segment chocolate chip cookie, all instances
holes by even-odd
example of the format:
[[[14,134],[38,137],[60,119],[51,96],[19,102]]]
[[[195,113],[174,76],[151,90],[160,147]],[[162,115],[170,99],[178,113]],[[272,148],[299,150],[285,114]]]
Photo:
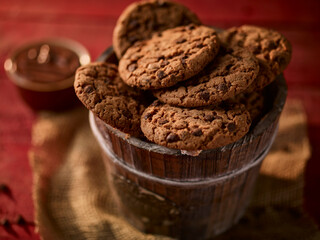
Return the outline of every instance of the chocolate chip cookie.
[[[194,109],[174,107],[167,104],[164,104],[157,100],[144,111],[141,118],[141,128],[146,137],[151,141],[163,146],[171,148],[187,150],[198,150],[211,149],[223,146],[236,141],[245,135],[248,131],[251,123],[250,116],[244,105],[240,104],[227,104],[225,103],[223,107]]]
[[[159,34],[155,35],[149,40],[141,41],[129,48],[119,62],[119,72],[121,77],[128,85],[138,87],[142,89],[158,89],[172,86],[181,81],[183,81],[195,75],[199,72],[214,58],[218,51],[219,47],[219,41],[216,32],[211,28],[203,26],[188,25],[166,30]]]
[[[203,71],[199,74],[186,81],[177,84],[170,88],[154,91],[154,95],[160,100],[171,105],[187,107],[194,107],[205,106],[215,104],[232,97],[246,90],[256,77],[259,71],[259,66],[258,61],[251,52],[243,48],[237,47],[228,48],[228,47],[221,46],[218,54],[211,63],[209,63]]]
[[[113,34],[113,45],[116,55],[120,59],[127,49],[137,41],[148,39],[151,37],[154,32],[160,32],[167,29],[177,27],[177,26],[188,25],[192,23],[200,25],[200,21],[196,15],[183,5],[167,0],[150,0],[146,1],[134,2],[125,9],[117,21]]]
[[[257,78],[250,86],[248,91],[258,90],[263,88],[274,80],[276,76],[282,73],[289,63],[291,59],[292,50],[291,46],[289,42],[284,36],[277,32],[273,30],[267,29],[260,27],[247,25],[243,25],[243,26],[231,28],[219,34],[219,38],[230,45],[234,45],[247,48],[256,56],[259,61],[260,67],[260,71]]]
[[[108,124],[118,129],[135,136],[141,136],[143,135],[140,128],[140,121],[141,115],[145,108],[144,102],[140,92],[127,86],[121,79],[118,73],[117,66],[109,63],[92,63],[78,68],[76,72],[74,86],[76,94],[83,104],[97,116]]]

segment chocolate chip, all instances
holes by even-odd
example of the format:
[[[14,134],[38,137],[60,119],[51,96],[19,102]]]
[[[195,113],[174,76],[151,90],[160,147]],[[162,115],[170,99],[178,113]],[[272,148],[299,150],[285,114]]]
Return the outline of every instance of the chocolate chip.
[[[185,56],[182,56],[180,59],[182,64],[185,66],[186,66],[186,59],[189,57]]]
[[[132,44],[138,40],[138,37],[136,35],[132,35],[128,37],[128,41]]]
[[[180,38],[175,41],[176,44],[180,44],[186,42],[186,39],[184,38]]]
[[[196,45],[197,48],[201,48],[205,46],[201,43],[200,43]]]
[[[158,61],[163,60],[166,58],[162,55],[158,57]]]
[[[85,93],[89,93],[93,92],[94,88],[90,85],[88,85],[84,87],[84,91]]]
[[[111,83],[111,78],[107,77],[106,76],[104,80],[105,84],[109,84],[110,81]]]
[[[153,114],[149,112],[145,114],[147,115],[144,116],[145,121],[146,120],[153,116]]]
[[[270,41],[267,43],[267,47],[269,51],[270,51],[277,48],[277,46],[275,42],[274,41]],[[261,47],[259,44],[260,49],[261,51]]]
[[[200,136],[204,134],[203,133],[202,130],[198,128],[199,129],[197,129],[193,131],[192,130],[192,135],[196,136]]]
[[[225,47],[225,52],[226,54],[230,54],[230,55],[234,53],[234,49],[232,48],[227,47],[226,49]]]
[[[240,47],[244,47],[244,40],[239,40],[237,43],[238,46]]]
[[[195,26],[193,25],[191,25],[187,28],[190,30],[196,29],[195,28]]]
[[[250,45],[246,47],[250,50],[249,51],[255,54],[257,54],[261,53],[261,46],[259,45]]]
[[[199,94],[200,98],[206,101],[208,101],[210,98],[210,93],[206,91],[204,91]]]
[[[167,136],[166,141],[169,143],[175,142],[179,140],[179,136],[178,135],[174,133],[171,133]]]
[[[165,77],[165,72],[161,70],[159,70],[157,74],[158,78],[161,79]]]
[[[147,28],[150,30],[157,30],[159,28],[159,24],[158,26],[157,22],[155,22],[155,18],[154,20],[150,20],[147,24]]]
[[[218,85],[218,90],[223,91],[221,92],[225,92],[229,89],[228,88],[225,83],[222,83]]]
[[[140,25],[138,21],[135,19],[133,19],[129,22],[128,27],[130,29],[138,28]]]
[[[188,18],[188,17],[184,15],[180,21],[180,25],[182,26],[186,26],[192,23],[193,22],[189,19],[191,18]]]
[[[236,125],[233,123],[229,123],[227,126],[227,127],[230,132],[234,132],[236,129]]]
[[[221,108],[227,111],[230,109],[230,104],[224,101],[220,103],[219,106]]]
[[[17,224],[20,225],[25,225],[26,224],[26,220],[24,219],[22,215],[19,215],[16,221]]]
[[[168,120],[164,119],[160,119],[158,123],[161,125],[163,125],[169,122]]]
[[[275,58],[275,61],[279,63],[280,66],[282,66],[286,65],[286,59],[284,57],[278,56],[280,57]]]
[[[132,72],[137,69],[137,64],[135,63],[133,63],[129,65],[127,69],[128,69],[128,71]]]
[[[133,116],[131,112],[127,110],[123,110],[122,113],[125,117],[129,118],[133,118],[131,117]]]
[[[230,69],[233,65],[234,64],[229,64],[225,67],[228,72]]]
[[[215,116],[213,115],[205,115],[204,118],[205,121],[210,121],[210,122],[214,120],[215,118]]]

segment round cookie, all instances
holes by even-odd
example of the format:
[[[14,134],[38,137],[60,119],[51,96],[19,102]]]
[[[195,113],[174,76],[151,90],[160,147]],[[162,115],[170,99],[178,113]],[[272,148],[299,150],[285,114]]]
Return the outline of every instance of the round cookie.
[[[260,71],[257,78],[249,87],[248,92],[252,91],[262,89],[274,80],[276,76],[282,73],[291,60],[292,50],[290,43],[283,35],[273,30],[267,29],[260,27],[248,25],[244,25],[239,27],[234,27],[220,33],[219,34],[219,38],[230,46],[238,46],[247,48],[256,56],[259,61],[260,67]]]
[[[251,52],[243,48],[237,47],[229,48],[221,46],[218,54],[211,63],[210,62],[201,73],[188,80],[181,82],[170,88],[157,90],[152,93],[160,100],[171,105],[187,107],[195,107],[212,105],[232,97],[246,90],[256,77],[259,71],[259,66],[258,61]]]
[[[218,51],[220,44],[216,32],[211,28],[204,26],[187,25],[167,30],[159,34],[154,35],[151,39],[139,42],[129,48],[119,62],[119,72],[121,77],[128,85],[138,87],[142,89],[158,89],[172,86],[179,82],[187,79],[195,75],[199,72],[214,58]]]
[[[185,150],[201,150],[217,148],[231,143],[236,141],[242,137],[248,132],[251,122],[249,114],[243,104],[225,104],[224,108],[219,107],[213,108],[192,109],[175,107],[156,101],[147,108],[142,115],[141,120],[141,128],[145,136],[151,141],[166,147]]]
[[[140,127],[140,118],[145,108],[143,100],[140,92],[130,88],[122,81],[118,73],[117,66],[113,64],[100,62],[102,63],[92,63],[78,68],[76,72],[74,86],[76,94],[85,107],[92,111],[97,116],[105,122],[118,129],[135,136],[143,136]]]
[[[178,3],[166,0],[147,0],[133,3],[126,8],[120,16],[113,32],[113,44],[114,50],[118,58],[120,59],[127,49],[137,41],[139,41],[151,38],[153,33],[176,27],[193,23],[196,24],[200,24],[200,21],[196,15],[184,6]]]

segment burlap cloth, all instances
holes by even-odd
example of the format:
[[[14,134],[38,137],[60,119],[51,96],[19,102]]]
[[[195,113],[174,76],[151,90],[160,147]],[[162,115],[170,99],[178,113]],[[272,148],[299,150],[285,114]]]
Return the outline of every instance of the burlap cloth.
[[[36,211],[36,220],[39,232],[43,239],[139,239],[166,239],[163,237],[144,234],[133,228],[122,219],[117,216],[117,210],[112,201],[112,196],[109,194],[104,166],[100,153],[99,147],[91,132],[88,121],[88,112],[83,107],[68,112],[60,113],[53,113],[45,112],[41,113],[33,127],[32,138],[33,147],[30,152],[30,161],[33,169],[34,183],[34,200]],[[297,101],[288,101],[280,120],[279,132],[271,151],[263,163],[253,199],[247,212],[238,225],[220,236],[216,239],[314,239],[320,239],[320,231],[302,209],[305,165],[310,155],[310,148],[306,132],[306,118],[301,103]]]

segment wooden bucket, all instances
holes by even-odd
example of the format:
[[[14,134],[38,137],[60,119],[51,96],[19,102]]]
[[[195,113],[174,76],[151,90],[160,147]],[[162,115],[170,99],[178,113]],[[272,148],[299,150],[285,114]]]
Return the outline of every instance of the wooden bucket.
[[[212,237],[228,229],[240,219],[249,203],[256,179],[263,159],[267,153],[275,137],[279,118],[285,102],[287,90],[284,78],[281,74],[276,80],[265,89],[268,105],[266,113],[256,125],[241,139],[236,142],[220,148],[202,151],[196,156],[192,156],[185,152],[178,150],[170,149],[132,137],[128,138],[126,134],[108,125],[90,113],[90,126],[101,147],[107,170],[110,187],[116,203],[120,210],[120,214],[135,227],[145,232],[170,236],[182,239],[203,239]],[[103,61],[117,61],[111,48],[99,59]]]

